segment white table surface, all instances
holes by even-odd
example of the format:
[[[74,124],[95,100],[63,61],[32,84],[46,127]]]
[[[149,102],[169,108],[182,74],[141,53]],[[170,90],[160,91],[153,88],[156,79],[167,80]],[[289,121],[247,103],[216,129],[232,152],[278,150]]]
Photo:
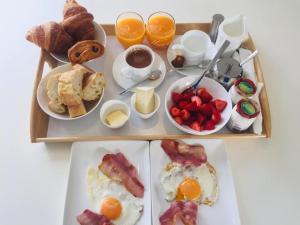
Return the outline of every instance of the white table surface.
[[[299,224],[300,181],[299,168],[300,148],[297,140],[299,136],[300,94],[299,62],[300,18],[300,2],[296,0],[277,1],[247,0],[192,0],[188,1],[174,0],[130,1],[81,0],[80,3],[84,4],[94,15],[97,21],[103,23],[113,23],[120,12],[127,10],[137,11],[146,18],[152,11],[165,10],[174,15],[177,22],[208,22],[214,13],[219,12],[228,17],[240,13],[247,16],[249,30],[259,50],[271,107],[273,128],[272,139],[230,141],[226,141],[226,147],[232,166],[242,225],[266,225]],[[24,39],[26,30],[32,26],[51,20],[60,20],[64,0],[38,0],[16,1],[2,1],[0,17],[1,31],[0,39],[1,51],[1,75],[0,89],[2,98],[0,124],[0,224],[15,225],[48,225],[61,224],[63,213],[70,152],[70,144],[31,144],[29,140],[29,118],[33,81],[40,50]]]

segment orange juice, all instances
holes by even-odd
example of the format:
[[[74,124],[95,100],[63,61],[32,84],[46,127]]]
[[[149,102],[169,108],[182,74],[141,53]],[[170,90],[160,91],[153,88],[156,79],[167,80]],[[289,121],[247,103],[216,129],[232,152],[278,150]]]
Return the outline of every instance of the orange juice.
[[[118,39],[125,48],[135,44],[139,44],[142,43],[145,33],[145,29],[144,22],[137,18],[133,18],[129,17],[127,18],[121,18],[117,20],[115,28],[116,35]]]
[[[154,46],[160,48],[167,47],[171,42],[175,34],[176,29],[175,22],[172,16],[166,13],[160,12],[153,14],[148,20],[148,22],[146,28],[146,32],[148,41]]]

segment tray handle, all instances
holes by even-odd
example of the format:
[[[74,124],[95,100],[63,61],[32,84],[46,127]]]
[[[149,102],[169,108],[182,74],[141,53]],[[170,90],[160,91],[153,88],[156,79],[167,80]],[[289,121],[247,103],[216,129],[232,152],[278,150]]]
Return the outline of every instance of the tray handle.
[[[57,61],[48,53],[44,50],[42,48],[41,52],[37,69],[34,82],[32,98],[31,106],[30,121],[30,136],[32,144],[37,142],[37,138],[42,137],[46,137],[47,135],[49,116],[43,112],[39,105],[37,101],[37,89],[43,74],[44,66],[46,61],[49,65],[51,69],[52,68],[56,67],[57,63]]]

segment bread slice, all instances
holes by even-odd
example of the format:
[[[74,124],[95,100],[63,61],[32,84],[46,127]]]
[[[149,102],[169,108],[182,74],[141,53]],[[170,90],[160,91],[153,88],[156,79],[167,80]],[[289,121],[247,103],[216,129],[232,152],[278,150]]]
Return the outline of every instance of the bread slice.
[[[62,103],[68,106],[73,105],[77,105],[81,104],[82,92],[82,88],[83,72],[79,69],[75,69],[77,70],[72,70],[61,74],[59,78],[58,89],[58,93],[61,99]]]
[[[104,76],[100,73],[97,72],[87,77],[83,80],[83,94],[82,98],[87,101],[89,101],[97,99],[102,93],[103,88],[105,85],[105,83]]]
[[[75,70],[78,69],[80,69],[84,74],[85,75],[90,75],[96,72],[94,71],[88,67],[80,64],[76,64],[71,67]]]
[[[57,113],[64,113],[66,110],[64,105],[63,105],[58,93],[58,88],[59,78],[61,74],[59,73],[57,74],[55,74],[49,77],[46,87],[47,91],[47,96],[48,96],[50,100],[48,104],[49,109],[54,112]]]
[[[83,115],[87,113],[84,105],[82,101],[81,103],[77,105],[73,105],[67,106],[68,108],[69,114],[71,118],[77,117]]]
[[[49,109],[54,112],[57,113],[61,114],[66,112],[66,109],[64,105],[62,104],[57,104],[56,102],[50,101],[48,104]]]

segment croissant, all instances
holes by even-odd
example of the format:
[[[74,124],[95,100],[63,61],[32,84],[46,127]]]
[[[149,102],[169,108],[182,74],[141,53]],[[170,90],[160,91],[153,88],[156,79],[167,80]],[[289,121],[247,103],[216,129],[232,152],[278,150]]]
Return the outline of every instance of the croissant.
[[[63,14],[64,18],[62,22],[62,25],[65,31],[67,32],[74,38],[78,41],[86,40],[90,40],[94,39],[95,34],[95,30],[93,22],[94,17],[93,16],[93,15],[87,12],[86,8],[80,5],[74,0],[67,0],[64,6]]]
[[[71,36],[62,29],[61,25],[55,22],[50,22],[31,28],[26,34],[26,39],[49,52],[58,53],[58,54],[65,53],[68,49],[68,48],[72,46],[73,42],[73,40]]]

